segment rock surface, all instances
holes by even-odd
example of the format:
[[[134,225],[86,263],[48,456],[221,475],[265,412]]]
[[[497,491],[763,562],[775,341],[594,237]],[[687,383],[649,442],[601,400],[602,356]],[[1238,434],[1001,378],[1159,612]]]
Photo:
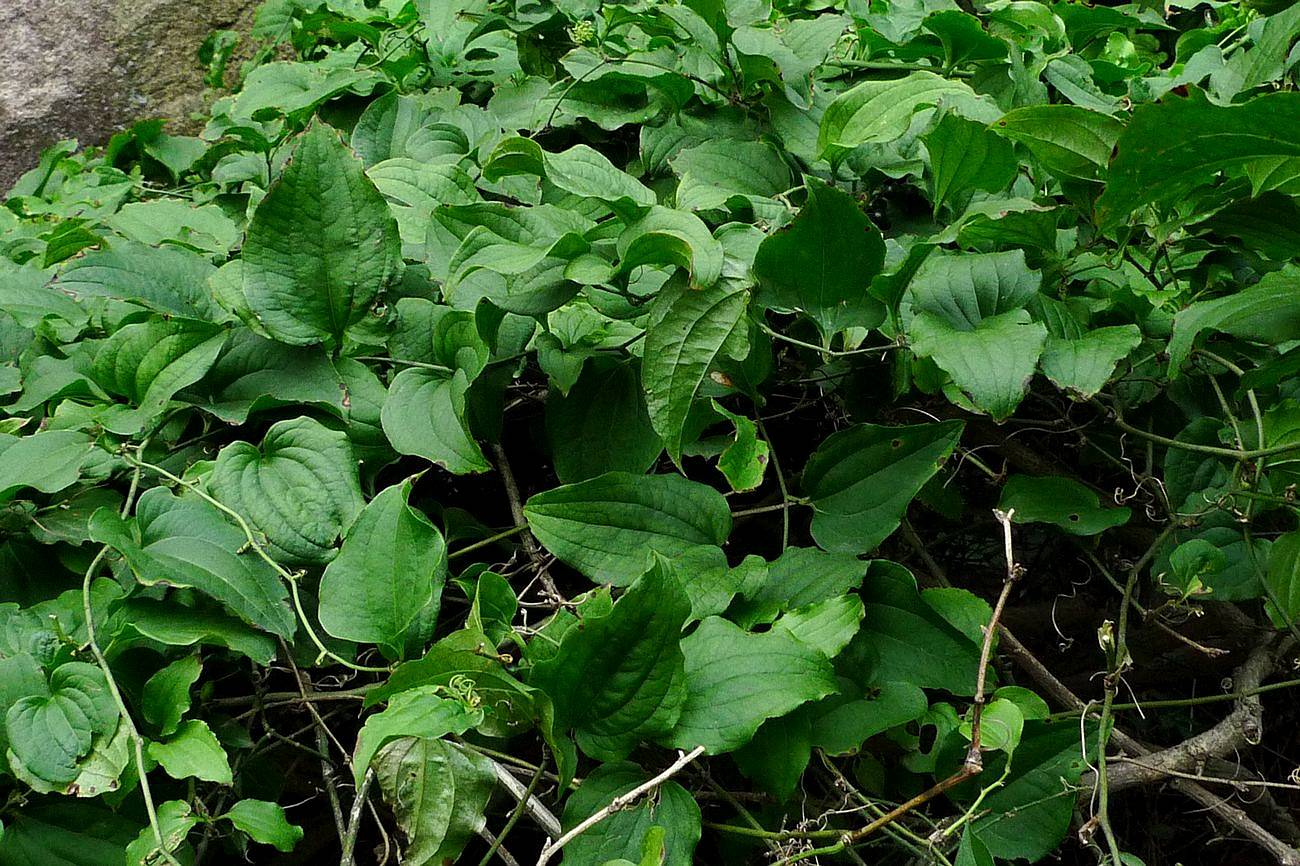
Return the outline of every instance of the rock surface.
[[[184,128],[188,116],[205,105],[203,72],[196,55],[201,44],[215,29],[247,30],[258,0],[0,0],[0,139],[0,196],[22,172],[34,165],[40,151],[58,139],[75,138],[83,145],[99,144],[117,130],[137,120],[161,116]]]

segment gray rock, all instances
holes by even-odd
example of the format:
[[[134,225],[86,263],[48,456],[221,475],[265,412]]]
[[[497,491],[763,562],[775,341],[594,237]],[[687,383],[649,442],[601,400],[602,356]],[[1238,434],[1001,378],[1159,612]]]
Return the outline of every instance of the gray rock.
[[[191,131],[196,127],[189,116],[205,105],[203,73],[196,55],[201,44],[214,29],[247,30],[258,0],[0,0],[0,139],[0,196],[23,171],[33,166],[41,150],[59,139],[76,138],[83,145],[101,144],[116,131],[137,120],[158,117],[170,120],[172,130]]]

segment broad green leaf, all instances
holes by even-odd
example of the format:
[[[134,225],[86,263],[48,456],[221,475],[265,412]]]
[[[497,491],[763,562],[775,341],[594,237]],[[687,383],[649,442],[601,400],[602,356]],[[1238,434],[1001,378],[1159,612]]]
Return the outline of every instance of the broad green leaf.
[[[1292,531],[1277,538],[1270,549],[1264,574],[1269,599],[1268,610],[1275,621],[1283,625],[1294,623],[1300,618],[1300,532]]]
[[[974,99],[974,94],[966,84],[923,71],[917,71],[899,79],[865,81],[838,95],[827,108],[821,119],[817,142],[817,151],[824,156],[831,152],[851,149],[864,144],[884,144],[899,138],[907,131],[914,113],[924,107],[931,107],[958,100]]]
[[[376,782],[405,837],[402,862],[414,866],[440,866],[454,861],[477,831],[485,825],[485,811],[497,780],[492,761],[479,753],[440,739],[405,737],[389,742],[374,759]]]
[[[1024,144],[1049,172],[1066,178],[1097,180],[1102,178],[1116,143],[1124,129],[1122,122],[1106,114],[1071,105],[1035,105],[1016,108],[991,125],[991,129],[1013,140]]]
[[[123,396],[135,406],[134,410],[113,417],[105,424],[114,432],[126,435],[137,433],[151,420],[164,410],[176,392],[199,381],[211,367],[226,344],[227,332],[218,326],[190,320],[155,318],[143,323],[128,325],[119,330],[101,345],[95,357],[92,376],[107,393]]]
[[[216,270],[206,258],[190,251],[174,248],[156,248],[132,241],[121,241],[108,248],[90,251],[79,259],[69,263],[55,283],[57,288],[77,298],[95,297],[120,299],[139,303],[158,312],[214,322],[228,321],[231,317],[215,303],[207,290],[208,279]]]
[[[94,450],[94,442],[90,437],[80,432],[68,430],[47,430],[24,436],[0,434],[0,501],[8,501],[20,490],[30,488],[46,493],[54,493],[70,486],[78,480],[81,468]]]
[[[525,504],[524,513],[532,532],[546,549],[593,580],[626,587],[649,567],[652,552],[672,558],[700,545],[722,545],[731,530],[731,516],[724,498],[712,488],[676,475],[637,476],[621,472],[611,472],[592,479],[535,494]]]
[[[1069,339],[1048,335],[1040,361],[1042,373],[1055,384],[1073,395],[1083,398],[1091,398],[1106,385],[1119,362],[1141,343],[1142,335],[1137,325],[1119,325],[1088,330],[1080,337]]]
[[[421,617],[435,618],[447,568],[446,547],[441,534],[425,515],[408,505],[412,485],[410,479],[384,489],[362,510],[348,530],[338,555],[327,565],[321,579],[319,615],[321,626],[334,637],[355,642],[378,644],[390,658],[400,658],[413,637],[418,645],[424,636],[410,633]]]
[[[685,695],[681,631],[691,611],[690,602],[670,568],[662,560],[636,580],[606,615],[584,617],[580,626],[567,631],[554,655],[534,668],[529,681],[549,695],[556,705],[556,725],[562,729],[577,728],[579,744],[589,754],[603,761],[624,759],[642,740],[653,740],[668,733],[676,723]]]
[[[290,823],[283,808],[276,803],[252,799],[242,799],[221,817],[249,836],[253,841],[270,845],[283,852],[291,852],[303,835],[302,827]]]
[[[801,482],[814,510],[812,533],[818,544],[826,550],[852,554],[869,553],[897,528],[910,502],[956,447],[964,425],[959,420],[939,423],[894,427],[859,425],[837,432],[823,441],[806,465]]]
[[[160,246],[168,242],[193,247],[206,252],[226,254],[237,242],[239,237],[239,227],[216,203],[194,206],[187,202],[174,199],[160,198],[125,205],[106,221],[110,227],[129,238],[153,246]]]
[[[984,843],[968,827],[963,830],[955,861],[953,866],[995,866],[995,862]]]
[[[212,496],[248,520],[252,527],[265,536],[273,556],[289,564],[323,564],[334,557],[336,542],[363,507],[356,462],[346,435],[329,429],[306,417],[276,423],[268,430],[259,447],[246,442],[234,442],[220,451],[208,482]]]
[[[1047,333],[1045,326],[1031,320],[1028,311],[1018,310],[986,318],[970,329],[955,327],[946,319],[929,312],[922,312],[913,319],[909,331],[912,348],[918,356],[931,358],[938,367],[951,376],[954,384],[975,407],[1000,421],[1010,416],[1023,398],[1042,352]]]
[[[687,418],[696,395],[707,373],[741,319],[748,301],[748,293],[725,282],[720,282],[703,289],[688,289],[679,294],[647,332],[642,370],[642,381],[651,422],[674,461],[680,463]]]
[[[715,139],[682,150],[668,161],[680,178],[676,193],[677,207],[693,211],[725,208],[733,198],[770,198],[788,191],[792,185],[791,171],[780,153],[768,143]]]
[[[804,311],[816,322],[825,342],[846,327],[876,327],[884,319],[884,306],[867,292],[872,279],[881,272],[886,249],[881,234],[852,196],[811,177],[806,179],[807,200],[790,227],[764,239],[754,259],[753,272],[763,290],[771,292],[771,304]]]
[[[517,174],[541,175],[561,190],[581,198],[593,198],[607,203],[618,212],[631,215],[656,204],[654,193],[630,175],[614,166],[603,154],[584,144],[575,145],[560,153],[548,153],[530,139],[517,137],[501,140],[483,167],[484,178],[490,181]]]
[[[118,709],[102,672],[96,665],[80,662],[66,662],[51,673],[47,692],[23,697],[6,709],[5,726],[9,742],[9,761],[11,769],[51,785],[59,786],[76,780],[82,769],[82,762],[90,753],[96,739],[111,737],[119,723]]]
[[[860,586],[868,565],[851,554],[827,552],[814,547],[789,547],[755,579],[742,588],[743,600],[735,602],[729,612],[729,618],[746,628],[773,622],[779,614],[837,597]]]
[[[758,438],[756,423],[748,417],[730,412],[714,399],[711,403],[714,410],[733,424],[735,431],[734,439],[721,451],[717,464],[733,491],[742,492],[753,490],[761,485],[770,457],[770,444]]]
[[[483,721],[484,708],[471,709],[461,702],[442,696],[444,688],[439,686],[419,686],[394,695],[384,710],[369,717],[358,734],[353,759],[354,780],[359,786],[367,769],[386,744],[400,738],[436,739],[449,734],[460,734]]]
[[[1300,124],[1300,93],[1273,92],[1234,106],[1216,106],[1194,92],[1192,96],[1138,106],[1119,141],[1107,174],[1105,190],[1096,205],[1102,226],[1114,227],[1123,221],[1135,210],[1145,205],[1170,201],[1223,170],[1237,167],[1251,160],[1275,156],[1300,157],[1300,141],[1293,133]]]
[[[821,653],[781,630],[752,635],[720,617],[709,617],[680,644],[685,657],[687,697],[674,731],[666,738],[669,745],[686,750],[701,745],[712,755],[735,750],[749,741],[765,719],[781,716],[808,701],[833,693],[837,687],[827,658]]]
[[[1012,758],[1000,754],[987,761],[984,772],[1000,776],[1007,760],[1011,761],[1011,770],[1003,785],[983,799],[981,806],[986,812],[970,826],[994,857],[1010,859],[1023,858],[1033,861],[1044,857],[1058,845],[1068,831],[1077,792],[1074,788],[1087,765],[1079,744],[1095,742],[1094,726],[1088,725],[1081,735],[1078,724],[1070,727],[1038,721],[1025,722],[1022,739]],[[978,787],[960,788],[962,802],[978,794]]]
[[[654,206],[642,218],[631,224],[618,236],[617,247],[622,273],[629,273],[641,265],[671,265],[685,269],[690,273],[692,284],[698,287],[711,287],[721,275],[724,261],[723,248],[700,219],[689,212]]]
[[[917,590],[915,579],[906,569],[892,562],[879,560],[872,563],[860,592],[866,611],[862,628],[838,660],[838,670],[863,685],[879,686],[893,682],[909,683],[918,687],[941,689],[957,695],[973,695],[979,663],[980,646],[968,636],[959,631],[930,606]]]
[[[173,604],[136,598],[122,605],[119,610],[121,624],[114,640],[126,646],[144,641],[152,641],[167,646],[189,647],[200,644],[221,647],[243,655],[263,666],[270,664],[277,650],[274,638],[220,612],[205,609],[179,608]]]
[[[793,609],[781,616],[773,626],[773,631],[783,631],[821,652],[828,658],[834,658],[851,640],[857,632],[864,613],[862,600],[854,595],[843,595]]]
[[[371,70],[353,68],[352,63],[345,66],[303,62],[277,61],[260,65],[249,74],[237,99],[232,107],[232,117],[243,120],[259,120],[278,115],[295,115],[306,112],[322,102],[349,89],[361,89],[373,84],[377,78],[377,73]]]
[[[1265,275],[1258,283],[1234,294],[1194,303],[1176,314],[1173,333],[1169,343],[1170,375],[1177,376],[1192,350],[1196,336],[1207,330],[1215,330],[1246,340],[1271,344],[1286,342],[1300,337],[1300,308],[1293,302],[1300,287],[1300,268],[1289,266],[1281,270]]]
[[[48,284],[50,274],[34,267],[20,267],[0,259],[0,308],[22,326],[34,328],[47,316],[61,318],[72,324],[81,325],[86,322],[87,314],[78,303],[62,291],[59,283]]]
[[[216,600],[245,622],[287,639],[294,635],[295,617],[287,602],[288,592],[276,573],[253,552],[240,552],[246,546],[246,535],[214,507],[196,497],[178,498],[164,487],[148,489],[139,499],[134,520],[123,520],[113,509],[99,509],[90,520],[91,537],[116,549],[124,558],[136,580],[145,585],[192,587]]]
[[[202,670],[202,664],[198,655],[188,655],[171,663],[150,677],[143,687],[141,699],[141,711],[144,718],[155,727],[161,736],[167,736],[175,732],[181,719],[191,706],[190,688],[196,683]]]
[[[958,329],[969,330],[976,328],[983,319],[1021,309],[1037,296],[1041,282],[1041,274],[1027,266],[1023,250],[998,253],[930,256],[920,266],[912,280],[909,293],[913,308],[918,312],[932,314]]]
[[[158,826],[163,845],[161,850],[153,828],[147,825],[127,848],[126,857],[126,866],[149,866],[159,857],[158,852],[164,849],[169,853],[174,853],[182,845],[192,829],[199,823],[199,817],[194,814],[192,805],[183,800],[172,800],[157,805]]]
[[[76,802],[62,800],[38,805],[32,804],[5,817],[4,831],[0,836],[0,866],[95,866],[124,862],[126,847],[139,831],[139,823],[101,806],[82,801]]]
[[[243,247],[244,296],[259,322],[278,341],[300,345],[329,341],[339,347],[347,330],[367,315],[372,305],[398,273],[401,264],[398,231],[387,202],[365,174],[361,163],[332,130],[318,121],[299,138],[288,165],[254,212]]]
[[[546,404],[546,423],[556,475],[564,483],[583,481],[610,471],[621,471],[640,474],[651,468],[663,450],[662,443],[651,422],[642,391],[638,365],[595,356],[586,362],[579,377],[567,394],[556,391],[549,392]]]
[[[1019,523],[1043,522],[1052,524],[1073,535],[1094,535],[1127,522],[1132,513],[1128,507],[1103,507],[1097,494],[1073,479],[1054,476],[1034,476],[1016,475],[1007,480],[1003,487],[999,507],[1004,510],[1014,509],[1013,521]]]
[[[915,720],[925,713],[928,703],[924,690],[910,682],[881,682],[860,698],[840,699],[830,698],[813,707],[810,739],[813,745],[832,755],[855,754],[868,739],[895,727]]]
[[[616,812],[574,839],[564,850],[564,865],[569,866],[604,866],[611,860],[624,859],[640,863],[643,844],[657,827],[662,828],[664,857],[653,861],[660,866],[693,866],[695,848],[701,836],[700,809],[692,796],[675,781],[668,780],[657,790],[657,796],[643,799],[628,808]],[[609,804],[618,796],[626,793],[648,780],[649,775],[632,762],[603,763],[584,778],[583,785],[568,798],[562,817],[563,826],[567,831]]]
[[[944,203],[960,201],[965,194],[975,189],[996,193],[1005,189],[1017,174],[1018,165],[1011,145],[991,132],[983,125],[949,112],[922,140],[930,157],[930,189],[935,214]]]
[[[744,775],[783,802],[789,800],[794,792],[811,756],[810,722],[808,713],[802,709],[784,716],[767,720],[757,731],[751,741],[732,754],[733,758]]]
[[[470,384],[463,369],[450,374],[421,368],[406,368],[397,375],[390,386],[381,415],[383,430],[397,452],[425,458],[457,474],[484,472],[491,468],[469,429],[465,396]]]
[[[187,720],[180,725],[174,734],[164,741],[149,743],[148,755],[159,763],[172,778],[180,780],[193,778],[225,785],[232,784],[232,772],[226,755],[220,744],[206,723],[199,720]]]

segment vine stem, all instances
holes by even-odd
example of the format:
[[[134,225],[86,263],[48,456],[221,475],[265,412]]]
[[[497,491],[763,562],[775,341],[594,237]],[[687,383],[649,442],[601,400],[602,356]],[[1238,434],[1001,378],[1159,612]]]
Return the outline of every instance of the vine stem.
[[[282,578],[288,581],[295,610],[304,629],[317,649],[321,658],[329,658],[335,662],[358,672],[375,673],[390,673],[390,668],[357,664],[338,655],[326,647],[307,617],[301,599],[298,587],[298,574],[291,573],[276,561],[257,540],[251,526],[243,516],[208,493],[195,483],[188,481],[158,465],[127,456],[126,460],[139,468],[145,468],[184,487],[235,521],[245,535],[248,546]]]
[[[489,848],[479,862],[478,866],[489,866],[493,857],[501,847],[508,836],[527,809],[529,802],[539,786],[545,774],[546,756],[544,752],[542,757],[522,796],[511,813],[501,831],[491,843]]]
[[[892,343],[879,346],[866,347],[849,350],[834,350],[782,334],[761,321],[755,319],[755,324],[764,332],[775,339],[797,346],[815,351],[831,357],[848,357],[866,354],[886,352],[898,348],[898,343]]]
[[[352,804],[346,836],[343,842],[340,866],[354,866],[354,853],[361,822],[362,815],[375,774],[373,769],[367,769],[361,784],[357,790]]]
[[[655,789],[705,753],[705,747],[697,746],[689,752],[681,754],[675,762],[659,774],[624,794],[617,796],[606,806],[594,813],[552,842],[548,840],[540,853],[536,866],[546,866],[552,857],[575,838]]]
[[[137,774],[148,819],[160,854],[169,866],[181,866],[175,857],[167,850],[148,778],[144,755],[144,740],[134,722],[106,657],[97,639],[91,592],[93,581],[110,549],[108,545],[103,545],[92,560],[84,575],[82,586],[82,603],[87,632],[87,644],[102,672],[119,714],[120,724],[124,724],[132,741]],[[137,462],[120,515],[124,518],[129,514],[139,486],[141,469]],[[137,458],[141,456],[149,441],[147,436],[136,449]]]
[[[994,514],[1003,530],[1004,552],[1006,560],[1006,574],[1003,585],[984,631],[971,716],[971,741],[962,765],[956,772],[859,829],[844,834],[837,845],[818,853],[834,853],[856,843],[952,788],[980,774],[984,770],[981,748],[981,729],[983,709],[986,701],[987,668],[992,652],[992,645],[1000,627],[1000,619],[1013,585],[1023,574],[1023,570],[1015,561],[1011,525],[1014,509],[1003,511],[995,509]]]

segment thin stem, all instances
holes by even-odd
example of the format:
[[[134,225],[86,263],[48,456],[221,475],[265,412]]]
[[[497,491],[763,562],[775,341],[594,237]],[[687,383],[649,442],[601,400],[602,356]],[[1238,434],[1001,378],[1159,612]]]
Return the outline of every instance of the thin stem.
[[[375,774],[373,769],[368,769],[357,791],[352,805],[346,837],[343,845],[340,866],[354,866],[354,852],[363,812]]]
[[[617,796],[606,806],[582,821],[553,842],[548,841],[540,853],[536,866],[546,866],[552,857],[570,842],[614,813],[621,810],[653,790],[679,772],[705,752],[705,747],[697,746],[689,752],[683,754],[669,767],[654,777],[624,794]]]
[[[527,523],[521,523],[452,552],[447,555],[449,560],[457,558],[491,545],[504,539],[520,534],[529,528]]]
[[[753,507],[753,508],[732,511],[730,515],[734,518],[752,516],[779,511],[786,512],[791,505],[809,505],[809,500],[802,498],[784,499],[784,497],[782,502],[770,505]]]
[[[535,793],[545,774],[545,754],[539,763],[525,790],[501,831],[492,842],[488,850],[480,860],[478,866],[487,866],[526,810],[529,802]]]
[[[898,348],[896,342],[880,346],[866,347],[849,350],[834,350],[785,335],[773,329],[761,320],[754,320],[759,329],[775,339],[794,345],[816,351],[824,355],[832,357],[847,357],[866,354],[886,352]]]
[[[777,454],[777,450],[761,417],[756,420],[758,429],[764,440],[768,443],[771,462],[782,498],[782,542],[781,549],[783,553],[789,547],[790,524],[789,506],[791,499],[786,478]]]
[[[146,812],[160,856],[171,866],[181,866],[170,852],[164,840],[147,773],[147,766],[144,759],[144,740],[134,722],[106,657],[97,640],[91,590],[93,582],[110,549],[108,545],[102,545],[84,574],[82,585],[82,604],[87,633],[87,644],[104,676],[120,717],[119,724],[125,725],[133,745],[135,765]],[[139,487],[141,470],[138,464],[134,470],[127,495],[120,512],[122,517],[128,515]],[[147,436],[136,449],[137,459],[141,456],[149,441]]]

